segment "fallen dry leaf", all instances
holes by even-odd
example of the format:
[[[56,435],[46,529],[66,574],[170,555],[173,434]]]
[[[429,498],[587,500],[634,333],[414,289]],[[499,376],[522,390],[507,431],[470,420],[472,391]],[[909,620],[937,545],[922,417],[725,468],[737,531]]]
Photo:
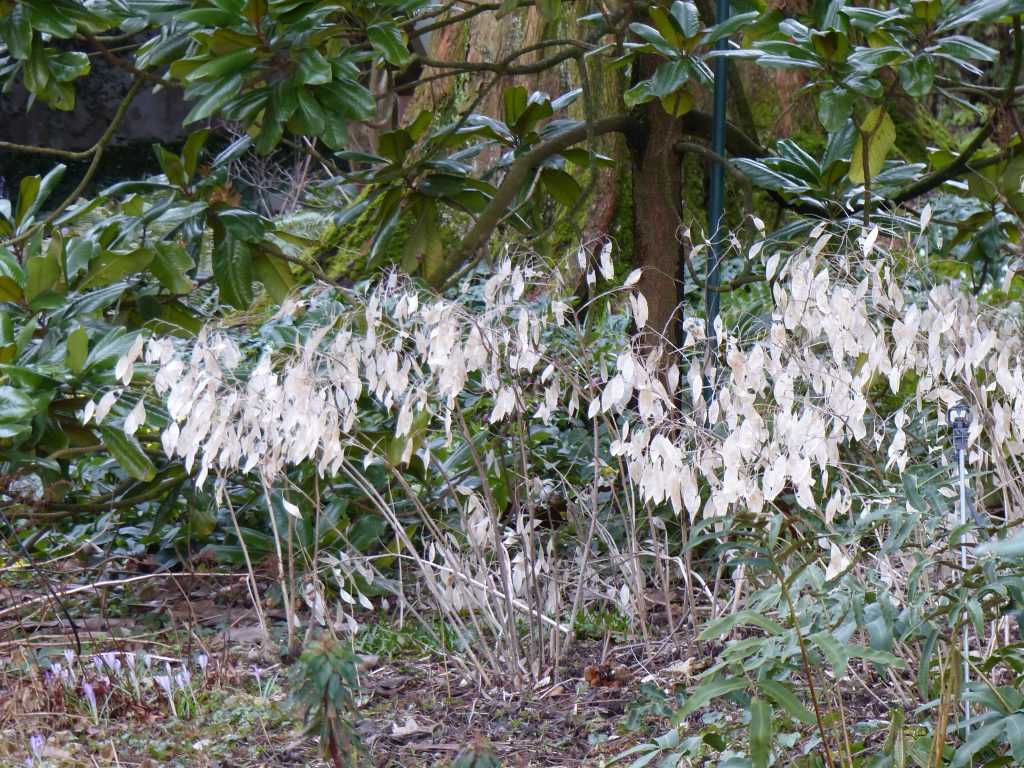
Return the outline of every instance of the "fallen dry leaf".
[[[612,665],[608,663],[587,666],[584,670],[583,678],[590,686],[595,687],[622,688],[628,685],[632,678],[631,672],[622,665]]]
[[[422,725],[416,721],[414,717],[408,716],[403,725],[396,722],[392,724],[391,733],[390,735],[395,738],[402,738],[416,734],[429,734],[434,730],[434,726],[429,727]]]

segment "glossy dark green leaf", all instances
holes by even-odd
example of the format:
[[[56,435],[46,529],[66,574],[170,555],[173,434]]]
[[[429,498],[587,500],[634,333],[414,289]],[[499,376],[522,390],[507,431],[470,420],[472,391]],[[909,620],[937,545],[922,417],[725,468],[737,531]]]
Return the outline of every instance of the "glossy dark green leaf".
[[[675,0],[670,9],[671,14],[678,24],[681,31],[685,37],[689,39],[697,36],[701,30],[701,24],[700,15],[697,6],[692,2],[681,0]]]
[[[60,258],[60,254],[49,251],[47,253],[30,257],[26,263],[26,276],[25,297],[28,302],[32,302],[43,293],[57,288],[62,276]]]
[[[191,180],[195,174],[198,167],[198,162],[200,154],[207,140],[209,133],[209,129],[201,129],[190,134],[184,145],[182,152],[182,160],[187,180]]]
[[[660,53],[669,57],[674,57],[678,56],[680,52],[673,48],[657,29],[645,24],[639,23],[632,23],[629,28],[640,40],[656,49]]]
[[[286,262],[279,258],[264,251],[256,251],[253,255],[252,261],[254,277],[262,284],[273,301],[280,303],[287,297],[295,284],[295,279]]]
[[[229,27],[238,21],[238,15],[234,13],[217,8],[201,8],[183,12],[177,15],[177,19],[184,22],[189,22],[203,26],[224,26]]]
[[[401,68],[410,60],[411,56],[401,31],[398,26],[392,23],[373,25],[367,29],[367,38],[373,47],[388,63]]]
[[[527,89],[522,86],[512,86],[504,90],[502,95],[503,107],[503,115],[505,124],[512,127],[519,119],[525,111],[527,107],[529,99],[529,95]]]
[[[194,262],[183,247],[177,243],[162,241],[153,244],[153,259],[149,266],[150,269],[164,287],[173,294],[186,294],[194,288],[193,284],[187,275],[188,271],[194,268]]]
[[[583,192],[577,181],[569,174],[559,169],[553,168],[543,168],[540,177],[546,191],[559,203],[568,207],[575,205],[579,200]]]
[[[159,164],[165,175],[170,183],[177,186],[184,186],[187,182],[187,178],[183,163],[178,155],[171,152],[159,145],[155,145],[154,150]]]
[[[311,135],[318,136],[323,132],[326,125],[327,116],[314,95],[310,90],[303,88],[298,91],[298,115],[300,115],[305,127],[305,132]]]
[[[133,436],[129,436],[121,429],[114,427],[100,427],[99,431],[104,445],[126,474],[133,479],[146,482],[153,480],[156,475],[156,468],[145,452],[137,439]]]
[[[899,69],[899,73],[901,84],[908,95],[917,98],[921,98],[925,96],[931,91],[935,75],[934,65],[930,57],[922,55],[901,65]]]
[[[0,37],[6,45],[11,56],[16,60],[23,61],[29,57],[33,41],[33,32],[29,8],[23,4],[15,4],[4,17],[0,19]]]
[[[12,279],[4,275],[0,275],[0,302],[20,302],[24,301],[24,295],[19,285]]]
[[[231,100],[237,97],[241,91],[242,79],[241,75],[237,74],[223,80],[215,80],[212,88],[199,97],[189,113],[183,120],[183,124],[187,125],[211,116]]]
[[[319,51],[312,49],[301,50],[296,58],[297,66],[296,75],[300,83],[307,85],[320,85],[328,83],[333,79],[333,72],[330,64]]]
[[[88,353],[88,335],[86,329],[80,326],[70,333],[67,340],[65,361],[70,371],[76,375],[80,374],[84,369]]]
[[[856,98],[854,94],[842,87],[822,91],[818,96],[818,114],[819,120],[826,131],[830,133],[839,130],[850,118]]]
[[[126,252],[119,252],[105,251],[93,260],[87,273],[78,286],[78,290],[84,290],[113,283],[131,274],[141,272],[149,267],[154,255],[152,250],[142,248]]]
[[[214,277],[220,292],[221,301],[237,309],[245,309],[251,305],[253,298],[252,284],[253,280],[252,255],[248,246],[228,235],[215,239],[212,262]]]
[[[704,44],[709,45],[714,43],[723,38],[731,36],[748,25],[753,21],[758,18],[760,14],[756,11],[748,11],[750,12],[741,13],[730,16],[727,20],[708,29],[703,39]]]
[[[85,53],[78,51],[67,51],[49,57],[49,68],[54,79],[60,82],[69,82],[89,74],[91,68],[89,58]]]

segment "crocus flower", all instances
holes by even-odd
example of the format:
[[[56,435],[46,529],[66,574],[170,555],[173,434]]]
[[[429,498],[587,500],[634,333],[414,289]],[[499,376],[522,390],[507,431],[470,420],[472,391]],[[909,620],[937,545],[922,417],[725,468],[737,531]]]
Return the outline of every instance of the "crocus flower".
[[[94,719],[98,717],[98,708],[96,696],[92,685],[88,682],[83,682],[83,692],[88,702],[93,715]]]

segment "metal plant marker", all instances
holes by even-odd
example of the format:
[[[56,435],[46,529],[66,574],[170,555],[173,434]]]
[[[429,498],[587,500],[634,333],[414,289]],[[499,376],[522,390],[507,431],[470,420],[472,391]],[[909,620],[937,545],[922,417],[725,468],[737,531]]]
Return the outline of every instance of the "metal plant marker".
[[[950,429],[953,446],[957,455],[958,467],[960,527],[966,526],[967,518],[965,455],[971,420],[970,410],[966,404],[960,402],[950,407],[947,413],[947,423]],[[968,625],[964,621],[962,633],[963,678],[962,687],[966,687],[969,672],[968,649]],[[967,544],[961,531],[960,550],[960,561],[963,574],[967,569]],[[965,700],[963,705],[965,737],[970,731],[969,721],[970,713],[970,703]]]

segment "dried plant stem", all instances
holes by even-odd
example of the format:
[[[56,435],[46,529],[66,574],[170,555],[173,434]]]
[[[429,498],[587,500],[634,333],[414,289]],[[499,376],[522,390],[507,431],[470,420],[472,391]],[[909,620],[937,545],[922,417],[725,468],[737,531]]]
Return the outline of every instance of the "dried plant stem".
[[[226,492],[224,495],[229,512],[243,555],[246,564],[248,577],[247,581],[251,597],[264,638],[265,643],[270,644],[271,640],[269,629],[260,599],[254,570],[247,546],[241,532],[230,494]]]
[[[825,752],[826,761],[828,768],[834,768],[834,763],[815,686],[813,672],[799,620],[785,577],[778,565],[773,559],[773,565],[776,571],[782,593],[789,609],[791,620],[796,634],[801,655],[802,665],[807,681],[818,730]]]

